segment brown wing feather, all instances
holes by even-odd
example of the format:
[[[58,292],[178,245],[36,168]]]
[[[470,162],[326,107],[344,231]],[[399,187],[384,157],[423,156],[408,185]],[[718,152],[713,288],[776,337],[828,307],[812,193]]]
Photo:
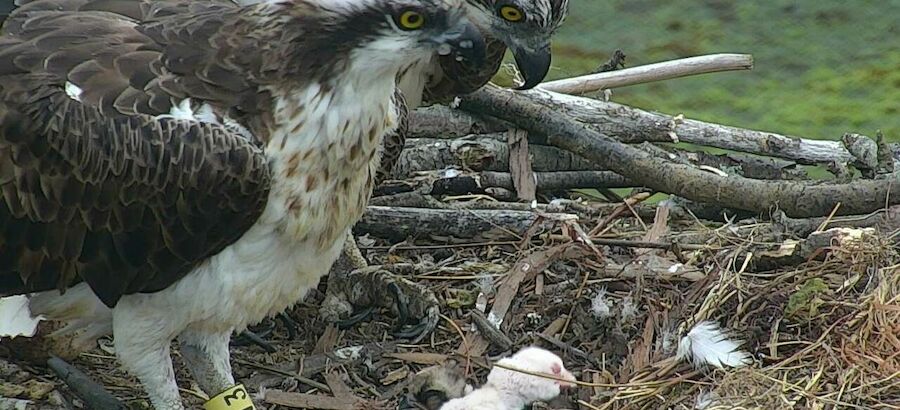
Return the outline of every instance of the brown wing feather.
[[[436,82],[428,84],[424,92],[424,100],[428,103],[447,103],[457,96],[470,93],[480,88],[489,82],[498,71],[506,51],[506,47],[502,41],[486,36],[485,40],[487,44],[485,64],[474,64],[468,60],[458,61],[451,56],[441,56],[439,60],[443,74]]]
[[[269,175],[265,157],[256,145],[216,125],[176,120],[155,120],[146,116],[104,116],[99,109],[72,101],[47,75],[16,76],[18,93],[0,92],[0,295],[66,288],[84,280],[106,304],[113,307],[121,295],[162,290],[189,272],[192,268],[239,238],[258,219],[267,198]]]
[[[0,76],[47,71],[80,87],[83,91],[80,101],[100,108],[104,115],[167,114],[173,106],[189,96],[194,103],[206,103],[213,107],[218,115],[227,116],[239,122],[260,118],[272,98],[246,77],[261,72],[260,62],[234,49],[257,50],[261,39],[247,35],[248,25],[239,24],[239,7],[229,0],[206,1],[172,0],[154,1],[132,0],[25,0],[24,5],[13,12],[3,29],[7,35],[0,37]],[[258,138],[265,140],[265,124],[248,124]]]

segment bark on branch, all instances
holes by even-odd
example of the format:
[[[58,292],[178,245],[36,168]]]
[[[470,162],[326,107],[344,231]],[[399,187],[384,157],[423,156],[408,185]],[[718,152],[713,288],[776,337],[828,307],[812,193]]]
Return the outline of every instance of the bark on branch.
[[[539,213],[527,211],[436,209],[369,206],[361,219],[354,228],[354,233],[358,235],[371,234],[377,237],[398,241],[402,241],[409,237],[428,237],[433,236],[446,237],[487,239],[514,238],[522,235],[536,223],[541,228],[550,229],[557,222],[543,218]],[[555,214],[560,219],[578,217],[573,215]]]
[[[392,173],[392,179],[405,179],[420,171],[441,170],[451,167],[467,169],[509,172],[509,148],[504,134],[489,134],[449,140],[439,139],[409,139]],[[597,165],[574,154],[557,148],[543,145],[530,146],[533,170],[539,172],[568,171],[584,171],[599,170]]]
[[[573,97],[542,91],[519,92],[488,86],[464,98],[461,107],[469,111],[492,116],[515,123],[522,128],[547,135],[548,143],[577,154],[644,186],[697,201],[716,203],[729,207],[757,212],[767,212],[779,208],[791,217],[806,217],[827,215],[841,202],[839,214],[862,214],[871,212],[887,205],[900,203],[900,197],[890,194],[900,191],[900,175],[892,175],[889,179],[856,181],[850,184],[818,184],[777,181],[761,181],[738,177],[724,177],[709,173],[692,166],[672,163],[630,146],[621,143],[567,115],[571,110],[572,104],[560,105],[564,101],[571,101]],[[582,106],[586,99],[579,99]]]
[[[790,160],[809,165],[837,163],[849,163],[864,169],[879,169],[879,154],[882,162],[895,158],[894,163],[900,158],[900,143],[884,144],[880,147],[869,138],[864,138],[864,145],[858,135],[848,134],[844,141],[828,141],[807,139],[710,123],[646,111],[616,103],[558,94],[533,92],[532,95],[539,95],[556,103],[558,111],[591,126],[594,130],[626,143],[657,142],[671,142],[676,141]],[[457,116],[460,120],[447,135],[451,137],[465,130],[490,128],[489,123],[472,116]],[[418,135],[434,137],[446,134],[437,126],[423,125]],[[455,110],[441,106],[428,107],[430,116],[454,116]],[[532,144],[546,143],[545,139],[533,133],[530,137]],[[412,116],[411,123],[417,122],[416,116]],[[873,157],[872,149],[880,149]]]

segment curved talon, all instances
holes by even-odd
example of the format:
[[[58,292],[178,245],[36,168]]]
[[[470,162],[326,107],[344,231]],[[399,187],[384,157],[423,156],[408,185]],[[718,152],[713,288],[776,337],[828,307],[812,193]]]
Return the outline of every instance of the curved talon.
[[[288,334],[288,340],[295,340],[298,334],[299,325],[285,313],[283,312],[276,316],[280,319]]]
[[[398,312],[398,326],[403,326],[409,324],[411,315],[409,311],[409,300],[397,283],[392,282],[387,286],[392,295]]]
[[[337,321],[337,325],[340,330],[346,330],[364,321],[369,319],[373,314],[376,308],[371,306],[365,308],[346,319]]]
[[[415,344],[418,343],[433,332],[436,327],[439,320],[438,310],[436,307],[432,307],[427,310],[425,315],[419,323],[414,325],[402,325],[393,333],[395,337],[406,339],[409,339],[411,343]]]
[[[237,346],[244,346],[252,344],[259,346],[268,353],[274,353],[278,350],[272,345],[266,341],[259,335],[246,329],[239,335],[233,338],[230,345]]]
[[[424,338],[423,333],[427,326],[427,323],[420,323],[415,325],[409,325],[401,326],[393,332],[393,335],[398,338],[407,339],[411,339],[415,340],[416,338],[420,339],[413,342],[415,343]]]

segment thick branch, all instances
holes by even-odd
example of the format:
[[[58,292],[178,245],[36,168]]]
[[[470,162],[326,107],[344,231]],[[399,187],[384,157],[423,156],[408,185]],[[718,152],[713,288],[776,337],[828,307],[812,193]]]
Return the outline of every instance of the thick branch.
[[[426,237],[433,236],[463,238],[497,239],[520,236],[536,223],[545,228],[551,228],[555,222],[541,218],[538,213],[526,211],[488,210],[461,210],[385,207],[369,206],[361,219],[354,228],[354,233],[358,235],[371,234],[377,237],[398,241],[411,237]],[[558,214],[561,220],[565,214]]]
[[[517,92],[488,86],[464,98],[461,105],[467,110],[493,116],[513,122],[523,128],[548,135],[548,143],[580,155],[647,187],[698,201],[716,203],[729,207],[757,212],[767,212],[778,207],[790,216],[801,217],[828,215],[838,202],[842,203],[840,214],[857,214],[871,212],[888,204],[900,203],[900,197],[889,193],[900,191],[900,177],[894,176],[888,180],[862,180],[847,184],[815,184],[775,181],[762,181],[736,177],[724,177],[708,173],[691,166],[672,163],[652,156],[645,152],[621,143],[581,123],[567,115],[560,115],[559,100],[573,98],[543,91]]]
[[[443,105],[434,105],[427,107],[422,107],[410,112],[407,138],[455,138],[473,134],[495,133],[506,131],[510,127],[500,121],[488,119],[481,119],[466,112],[452,109]]]
[[[687,119],[678,118],[668,115],[649,112],[615,103],[540,91],[527,94],[555,106],[556,110],[592,127],[597,132],[613,136],[624,142],[670,142],[677,141],[792,160],[807,164],[818,164],[835,162],[850,163],[865,168],[874,168],[877,164],[877,159],[853,155],[841,141],[828,141],[804,139],[772,133],[745,129]],[[900,146],[893,144],[892,148],[895,152],[900,150]]]
[[[792,160],[804,164],[853,163],[863,168],[876,166],[877,160],[866,155],[852,154],[845,146],[844,142],[806,139],[767,132],[751,130],[687,119],[680,119],[670,115],[650,112],[611,102],[556,94],[536,92],[532,95],[539,95],[558,105],[558,110],[585,124],[590,124],[593,129],[627,143],[654,142],[674,142],[673,136],[682,142]],[[900,143],[882,145],[888,152],[879,152],[880,155],[900,158]],[[487,128],[487,123],[474,117],[466,117],[467,123],[463,126],[468,129]],[[455,110],[436,106],[429,109],[449,116]],[[547,143],[539,135],[531,134],[530,141],[534,144]],[[428,129],[428,135],[435,136],[443,135],[439,129]]]
[[[491,135],[471,136],[455,140],[415,139],[407,142],[408,147],[402,152],[392,178],[397,180],[409,178],[420,172],[451,168],[509,172],[509,148],[496,133]],[[611,188],[633,186],[627,179],[607,171],[603,167],[570,152],[546,145],[529,145],[533,168],[537,171],[538,189],[544,191],[578,188]],[[694,152],[673,148],[661,149],[648,144],[639,147],[657,156],[670,157],[674,154],[679,162],[717,168],[728,173],[759,179],[807,179],[805,171],[794,162],[777,159],[758,157],[739,153],[715,155],[701,152]],[[482,187],[500,187],[514,191],[514,187],[499,175],[491,175],[485,172],[482,181]]]
[[[744,54],[714,54],[669,61],[619,70],[588,75],[543,83],[538,87],[544,90],[567,94],[584,94],[614,88],[708,73],[752,69],[753,65],[753,56]]]
[[[407,141],[407,145],[394,168],[392,178],[403,179],[413,176],[416,172],[445,169],[451,167],[476,170],[484,170],[509,172],[509,148],[504,135],[498,134],[481,136],[472,136],[453,140],[431,139],[415,139]],[[597,165],[569,152],[548,146],[535,145],[530,147],[533,169],[538,172],[551,171],[582,171],[597,170]]]
[[[74,391],[77,396],[85,402],[88,408],[104,409],[113,410],[126,409],[126,406],[122,403],[99,384],[81,371],[58,357],[51,357],[47,362],[48,367]]]

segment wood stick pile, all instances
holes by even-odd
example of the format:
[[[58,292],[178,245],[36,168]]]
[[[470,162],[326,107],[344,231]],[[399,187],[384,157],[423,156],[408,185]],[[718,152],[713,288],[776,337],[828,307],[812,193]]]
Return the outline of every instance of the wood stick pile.
[[[422,344],[405,344],[389,335],[394,315],[376,313],[374,320],[342,331],[317,316],[324,288],[288,313],[303,331],[294,339],[274,320],[267,336],[276,349],[274,354],[252,346],[234,348],[235,372],[257,399],[273,408],[358,409],[439,408],[441,401],[461,394],[463,384],[480,385],[496,359],[533,344],[556,352],[579,381],[576,387],[540,409],[900,408],[900,166],[900,145],[849,133],[838,141],[820,141],[691,120],[684,116],[654,113],[607,101],[601,89],[701,73],[750,68],[750,56],[720,55],[612,72],[547,84],[527,93],[487,87],[458,101],[457,108],[434,106],[415,112],[408,142],[391,180],[378,187],[368,210],[354,230],[366,259],[427,288],[439,303],[441,323]],[[129,405],[144,403],[138,386],[115,366],[109,346],[73,361]],[[44,370],[0,367],[16,380],[0,389],[48,380],[67,396],[71,390]],[[31,401],[43,405],[60,394],[51,388]],[[183,396],[204,402],[196,386],[184,386]],[[460,383],[434,382],[440,372],[454,374]]]

